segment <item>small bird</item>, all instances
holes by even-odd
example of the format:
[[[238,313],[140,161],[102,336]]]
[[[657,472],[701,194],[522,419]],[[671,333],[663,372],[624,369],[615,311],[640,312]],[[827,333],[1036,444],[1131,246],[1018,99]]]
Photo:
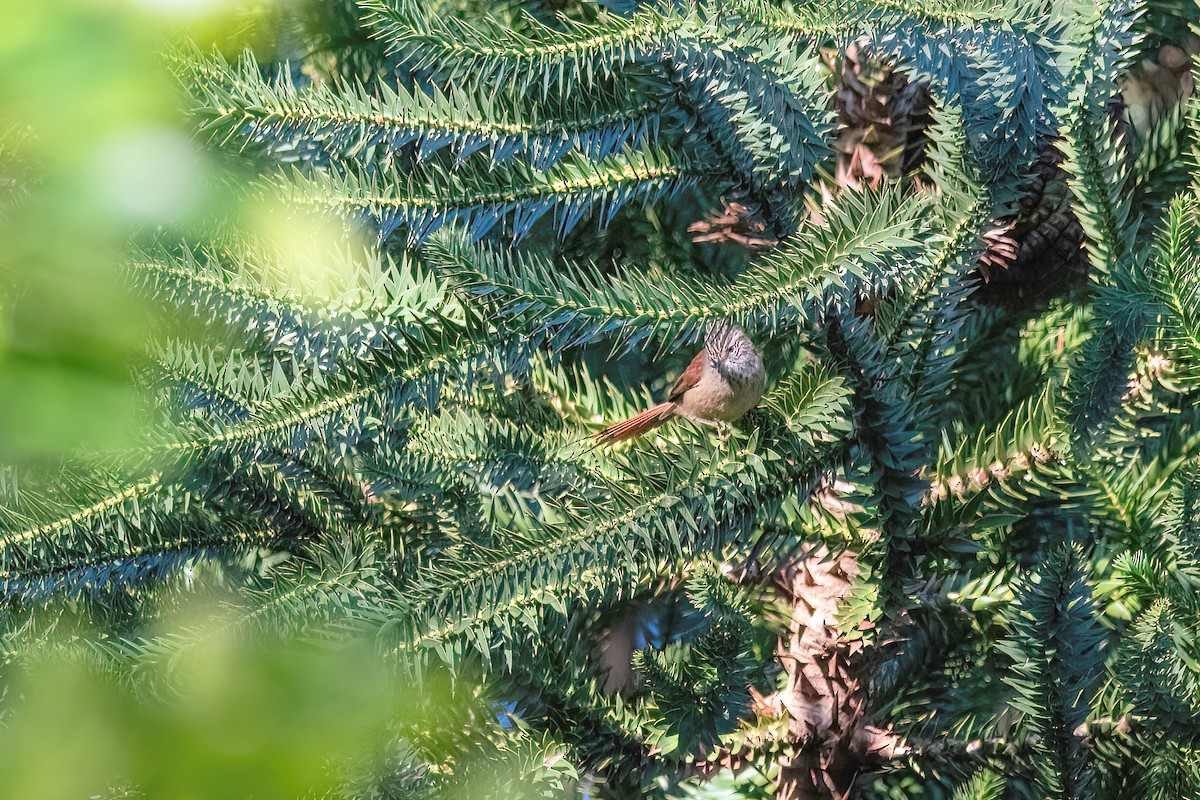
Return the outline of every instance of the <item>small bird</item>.
[[[706,330],[705,345],[674,383],[667,401],[607,428],[595,436],[602,445],[622,441],[642,435],[675,417],[683,417],[699,423],[719,427],[739,419],[757,404],[765,390],[766,376],[761,356],[745,333],[739,327],[717,322]]]

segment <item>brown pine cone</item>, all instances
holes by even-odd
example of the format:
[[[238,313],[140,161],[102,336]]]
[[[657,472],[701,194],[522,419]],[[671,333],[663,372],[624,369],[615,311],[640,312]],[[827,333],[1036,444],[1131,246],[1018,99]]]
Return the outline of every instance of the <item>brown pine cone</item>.
[[[1086,274],[1087,266],[1083,230],[1070,205],[1070,195],[1065,174],[1061,168],[1061,156],[1051,145],[1042,149],[1029,181],[1015,221],[999,225],[984,233],[986,248],[979,260],[979,270],[985,282],[975,294],[981,301],[1018,307],[1034,306],[1064,292],[1067,287]]]
[[[886,178],[895,178],[916,166],[922,153],[931,97],[921,84],[909,82],[905,76],[870,56],[856,45],[851,45],[838,62],[835,57],[829,58],[831,68],[841,77],[837,98],[840,134],[836,146],[838,157],[835,179],[838,186],[857,189],[864,185],[877,186]]]

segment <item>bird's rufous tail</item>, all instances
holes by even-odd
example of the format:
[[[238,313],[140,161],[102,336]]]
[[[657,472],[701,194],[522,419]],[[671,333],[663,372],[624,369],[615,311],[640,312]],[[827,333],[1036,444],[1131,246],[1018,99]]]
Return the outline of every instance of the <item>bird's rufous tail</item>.
[[[621,422],[615,424],[596,434],[596,438],[600,443],[605,444],[623,441],[637,437],[646,433],[664,423],[673,417],[675,413],[675,402],[665,402]]]

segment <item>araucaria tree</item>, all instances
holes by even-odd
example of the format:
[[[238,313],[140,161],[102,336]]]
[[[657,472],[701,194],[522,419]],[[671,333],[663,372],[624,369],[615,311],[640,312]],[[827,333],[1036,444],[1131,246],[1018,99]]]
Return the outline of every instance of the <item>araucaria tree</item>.
[[[240,215],[134,235],[126,276],[166,320],[136,370],[144,400],[143,440],[130,450],[14,463],[0,482],[0,551],[6,681],[65,651],[155,697],[157,680],[220,624],[255,642],[285,638],[343,648],[364,641],[414,707],[390,724],[388,746],[370,775],[346,779],[345,796],[409,798],[521,792],[548,797],[1178,798],[1200,796],[1200,109],[1190,74],[1200,11],[1191,1],[904,0],[661,2],[358,0],[283,10],[273,50],[249,54],[183,47],[166,54],[187,97],[197,139],[235,185]],[[660,401],[711,329],[740,326],[763,354],[768,385],[761,404],[730,427],[676,418],[630,441],[599,442],[596,432]],[[247,222],[254,197],[317,228],[334,221],[344,244],[328,252],[279,254]],[[220,588],[237,602],[217,622],[169,627],[184,599]],[[478,779],[503,761],[505,780]]]

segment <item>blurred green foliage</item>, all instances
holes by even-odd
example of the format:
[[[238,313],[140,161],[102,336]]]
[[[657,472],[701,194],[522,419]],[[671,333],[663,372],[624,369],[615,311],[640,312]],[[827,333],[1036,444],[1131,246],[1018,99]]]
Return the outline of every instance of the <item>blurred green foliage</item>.
[[[202,228],[218,215],[248,216],[247,229],[261,228],[267,243],[289,243],[300,253],[328,230],[281,220],[268,209],[241,205],[213,161],[191,140],[178,87],[161,55],[183,37],[234,51],[271,47],[252,18],[275,13],[271,6],[168,0],[117,3],[59,0],[32,4],[2,1],[0,33],[0,460],[54,464],[58,458],[131,446],[136,441],[137,369],[159,324],[123,278],[130,240],[167,228]],[[128,670],[81,637],[51,637],[38,655],[7,664],[0,739],[0,797],[48,800],[127,796],[188,799],[320,797],[343,791],[357,773],[370,772],[372,785],[405,787],[418,784],[424,769],[411,752],[397,762],[395,729],[412,722],[418,704],[401,679],[360,646],[342,643],[336,651],[295,643],[249,644],[217,626],[196,645],[149,669]],[[197,607],[171,620],[173,630],[212,624],[212,609]],[[437,703],[426,680],[421,701]]]
[[[368,654],[353,646],[330,652],[298,647],[251,647],[229,636],[211,636],[199,647],[189,648],[171,668],[162,667],[159,674],[142,674],[136,683],[120,680],[80,652],[33,661],[9,686],[19,696],[10,725],[0,733],[0,771],[3,796],[52,800],[90,797],[128,783],[149,798],[295,798],[334,791],[358,754],[380,750],[387,736],[386,723],[405,718],[401,688]],[[148,700],[141,681],[155,682],[159,696]]]
[[[194,225],[229,201],[213,179],[213,169],[188,135],[178,89],[161,56],[165,45],[184,36],[233,49],[270,44],[247,33],[271,28],[247,24],[256,16],[274,13],[265,3],[235,12],[230,4],[176,0],[113,3],[61,0],[30,4],[6,1],[0,6],[5,22],[0,28],[0,187],[20,187],[0,194],[0,458],[37,457],[81,449],[107,449],[129,443],[135,421],[135,398],[130,377],[144,350],[152,320],[121,278],[122,255],[131,235],[165,226]]]

